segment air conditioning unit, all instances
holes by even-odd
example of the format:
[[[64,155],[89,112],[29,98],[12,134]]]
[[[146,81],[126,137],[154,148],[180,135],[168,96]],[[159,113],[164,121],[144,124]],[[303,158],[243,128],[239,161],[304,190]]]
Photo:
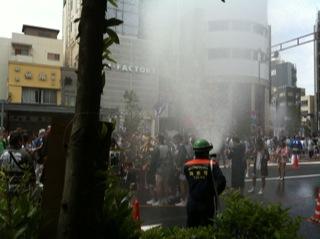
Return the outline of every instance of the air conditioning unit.
[[[32,79],[32,73],[30,72],[26,72],[25,74],[25,78],[28,79]]]
[[[42,73],[40,73],[39,76],[39,80],[44,81],[46,80],[46,74]]]

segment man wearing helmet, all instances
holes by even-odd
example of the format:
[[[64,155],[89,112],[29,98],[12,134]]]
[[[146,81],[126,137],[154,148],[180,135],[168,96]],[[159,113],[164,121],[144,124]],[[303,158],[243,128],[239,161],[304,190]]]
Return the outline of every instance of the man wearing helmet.
[[[187,227],[205,226],[209,224],[214,217],[219,203],[218,196],[225,188],[226,184],[226,180],[218,164],[215,160],[210,160],[209,155],[210,150],[214,147],[205,139],[199,139],[194,142],[193,147],[195,158],[186,162],[184,167],[184,171],[189,185],[189,192],[187,206]]]

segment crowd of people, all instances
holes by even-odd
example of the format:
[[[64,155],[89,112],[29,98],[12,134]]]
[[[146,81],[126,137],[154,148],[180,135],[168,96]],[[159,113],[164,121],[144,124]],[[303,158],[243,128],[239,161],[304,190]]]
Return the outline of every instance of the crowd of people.
[[[259,134],[243,140],[236,136],[228,137],[224,140],[221,149],[215,149],[215,154],[210,154],[213,147],[206,139],[197,139],[192,135],[183,135],[176,132],[175,134],[159,134],[155,139],[148,134],[138,133],[125,135],[116,133],[112,135],[108,166],[118,174],[123,186],[135,192],[141,203],[145,203],[152,206],[173,205],[178,206],[187,206],[187,226],[191,227],[208,225],[219,209],[219,196],[225,189],[227,182],[224,174],[230,167],[231,175],[230,186],[244,194],[245,177],[252,177],[252,184],[247,193],[256,193],[258,177],[261,184],[257,194],[263,194],[265,189],[269,162],[277,163],[280,183],[284,181],[286,174],[286,166],[288,162],[295,168],[299,168],[299,159],[312,160],[320,157],[320,141],[318,137],[306,138],[301,138],[297,136],[290,138],[265,137]],[[0,167],[9,177],[9,193],[19,193],[18,186],[26,173],[30,175],[29,183],[37,188],[42,188],[45,174],[44,167],[48,153],[48,140],[51,130],[51,125],[44,129],[40,129],[37,134],[30,134],[25,130],[19,128],[9,133],[0,129]],[[221,170],[220,165],[225,169]],[[39,194],[41,198],[41,189]]]
[[[180,134],[176,134],[172,137],[161,135],[155,138],[142,134],[134,134],[130,140],[115,136],[110,153],[110,160],[118,169],[124,185],[129,187],[134,184],[141,197],[146,199],[147,204],[155,206],[167,204],[175,204],[185,206],[187,195],[187,182],[183,171],[184,163],[188,160],[194,157],[192,146],[193,141],[193,137],[184,137]]]
[[[0,130],[0,168],[5,171],[10,178],[10,182],[9,184],[10,190],[14,191],[15,188],[22,179],[26,172],[28,172],[30,178],[29,182],[36,186],[42,187],[44,185],[42,184],[44,175],[43,168],[44,170],[44,164],[46,160],[48,147],[47,146],[47,139],[49,135],[51,130],[51,126],[49,126],[45,129],[40,129],[37,134],[31,134],[27,131],[21,128],[8,132],[3,129]]]
[[[131,139],[124,139],[120,137],[114,137],[114,143],[115,147],[112,148],[110,158],[119,158],[113,162],[118,162],[119,174],[123,181],[123,184],[129,186],[134,184],[144,202],[150,205],[156,206],[169,204],[179,206],[185,206],[187,202],[187,198],[188,188],[186,179],[183,169],[186,162],[194,158],[192,147],[195,137],[189,135],[185,136],[177,133],[173,136],[163,135],[159,135],[156,139],[143,134],[134,134]],[[255,192],[257,188],[257,178],[261,178],[261,186],[257,193],[263,195],[268,174],[268,162],[272,162],[278,164],[279,180],[285,180],[286,166],[289,162],[294,165],[294,160],[313,160],[320,157],[320,140],[316,137],[311,138],[287,137],[280,138],[272,137],[266,137],[258,135],[245,139],[241,139],[235,136],[226,138],[219,152],[210,158],[216,158],[224,168],[231,167],[231,187],[238,189],[243,193],[245,178],[252,178],[252,187],[247,191],[251,193]]]
[[[242,140],[237,137],[227,137],[218,157],[220,161],[226,168],[231,167],[231,186],[238,189],[243,192],[245,177],[252,177],[252,186],[248,192],[251,193],[255,192],[256,188],[256,178],[261,176],[261,187],[258,193],[263,194],[266,182],[265,179],[268,175],[268,162],[270,162],[278,164],[278,170],[279,180],[285,180],[286,166],[288,162],[295,168],[299,168],[299,160],[314,160],[319,158],[320,154],[319,150],[320,146],[320,141],[318,137],[312,137],[302,138],[297,136],[291,137],[284,137],[280,138],[274,137],[264,137],[260,135]]]
[[[156,206],[169,204],[179,206],[185,206],[187,202],[188,187],[184,169],[186,162],[194,158],[193,144],[196,137],[189,135],[182,135],[178,133],[171,135],[160,135],[156,138],[140,133],[136,133],[126,137],[119,134],[114,134],[112,140],[109,160],[109,164],[116,168],[124,186],[135,189],[144,202],[150,205]],[[242,139],[235,136],[226,138],[219,152],[210,158],[215,158],[225,168],[231,168],[231,187],[238,189],[243,193],[245,177],[252,177],[252,186],[248,192],[253,193],[256,189],[256,178],[261,177],[261,186],[258,193],[263,195],[268,173],[268,162],[278,163],[279,180],[285,180],[286,164],[301,159],[312,160],[320,157],[320,140],[316,137],[311,138],[287,137],[279,138],[258,136]],[[29,134],[26,130],[17,129],[9,133],[3,130],[0,131],[0,167],[9,169],[18,175],[22,170],[19,164],[27,162],[34,173],[35,183],[41,185],[43,177],[43,167],[47,153],[47,138],[52,128],[48,125],[47,129],[41,129],[35,134]]]

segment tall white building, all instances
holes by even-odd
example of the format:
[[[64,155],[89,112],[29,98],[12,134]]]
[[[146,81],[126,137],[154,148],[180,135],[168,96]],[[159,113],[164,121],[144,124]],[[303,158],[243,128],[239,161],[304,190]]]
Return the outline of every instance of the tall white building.
[[[152,115],[154,106],[158,99],[158,75],[157,77],[153,56],[149,54],[150,50],[147,43],[140,36],[140,0],[124,0],[118,2],[118,9],[109,4],[107,11],[107,17],[111,18],[115,17],[125,22],[113,29],[118,33],[120,40],[120,45],[115,45],[111,47],[112,56],[118,62],[115,64],[111,64],[112,70],[108,71],[106,75],[106,84],[101,99],[101,107],[103,108],[123,110],[125,104],[123,96],[125,91],[132,90],[137,94],[141,105],[146,115]],[[74,0],[65,0],[63,12],[63,39],[64,45],[65,65],[69,67],[77,68],[78,60],[78,54],[79,46],[76,39],[78,32],[78,23],[74,23],[74,20],[80,17],[80,1]]]
[[[7,83],[8,75],[8,64],[10,53],[11,39],[7,38],[0,38],[0,100],[6,100],[8,95]]]
[[[204,80],[211,88],[211,94],[215,96],[213,101],[218,101],[215,108],[222,113],[220,117],[214,117],[215,121],[224,121],[230,117],[233,119],[228,123],[235,128],[238,133],[245,133],[250,125],[266,128],[268,124],[269,106],[269,91],[270,87],[269,70],[270,34],[268,23],[267,4],[267,0],[257,1],[244,0],[222,4],[218,1],[207,1],[205,8],[198,10],[198,15],[203,26],[197,33],[201,36],[201,44],[199,48],[203,55],[203,65],[202,69]],[[222,103],[226,107],[219,107]]]
[[[167,62],[167,64],[158,65],[160,77],[168,82],[160,81],[160,95],[169,100],[172,114],[176,115],[186,121],[186,126],[196,127],[198,133],[210,138],[214,134],[230,134],[233,128],[237,133],[246,134],[255,126],[264,129],[269,128],[269,118],[270,72],[269,68],[270,36],[270,29],[268,25],[267,0],[257,1],[244,0],[240,1],[231,1],[224,4],[220,1],[200,1],[164,0],[160,1],[144,1],[150,3],[147,8],[146,27],[145,33],[155,48],[161,49],[158,54],[158,62]],[[205,116],[199,119],[199,115]]]
[[[65,57],[64,64],[70,67],[77,68],[78,60],[78,44],[76,38],[78,34],[78,23],[80,22],[75,22],[76,19],[80,18],[81,10],[81,0],[63,0],[63,35],[64,55]],[[116,8],[109,4],[108,5],[107,17],[112,18],[114,17],[124,21],[124,23],[114,28],[115,31],[121,36],[126,36],[137,37],[139,33],[139,0],[123,0],[118,2],[118,7]]]
[[[12,33],[10,52],[10,61],[14,61],[27,63],[47,65],[53,66],[57,66],[61,67],[63,62],[62,50],[63,46],[62,44],[62,40],[56,38],[60,30],[51,29],[40,27],[35,26],[23,25],[22,32],[24,33]]]
[[[200,2],[193,0],[184,1],[180,0],[125,0],[119,2],[119,9],[109,8],[109,17],[116,17],[124,20],[124,25],[115,29],[120,35],[121,46],[115,46],[112,51],[118,63],[108,75],[107,82],[101,104],[106,107],[121,107],[121,98],[125,89],[132,89],[136,91],[145,108],[152,112],[152,106],[159,101],[167,105],[165,117],[179,119],[185,122],[174,124],[186,128],[195,128],[195,124],[204,126],[196,133],[208,132],[208,128],[226,128],[218,134],[229,134],[231,129],[241,129],[244,133],[248,133],[254,125],[264,129],[268,127],[269,121],[269,67],[270,33],[267,16],[267,0],[255,1],[246,0],[223,3],[219,1],[213,1],[205,0]],[[66,62],[69,66],[76,66],[77,54],[73,47],[76,34],[70,34],[75,28],[70,20],[78,17],[75,5],[76,0],[65,0],[64,15],[64,35]],[[200,114],[208,116],[198,120]]]

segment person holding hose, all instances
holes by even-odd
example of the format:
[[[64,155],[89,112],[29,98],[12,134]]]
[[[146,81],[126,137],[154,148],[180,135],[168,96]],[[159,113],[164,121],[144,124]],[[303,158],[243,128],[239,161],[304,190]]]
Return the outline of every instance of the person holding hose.
[[[219,206],[219,195],[222,193],[226,186],[226,180],[216,160],[211,160],[209,157],[209,152],[213,147],[206,139],[198,139],[193,143],[193,148],[195,156],[194,159],[187,161],[184,166],[184,172],[186,176],[189,188],[189,191],[187,203],[187,227],[196,227],[209,225],[213,220]]]

